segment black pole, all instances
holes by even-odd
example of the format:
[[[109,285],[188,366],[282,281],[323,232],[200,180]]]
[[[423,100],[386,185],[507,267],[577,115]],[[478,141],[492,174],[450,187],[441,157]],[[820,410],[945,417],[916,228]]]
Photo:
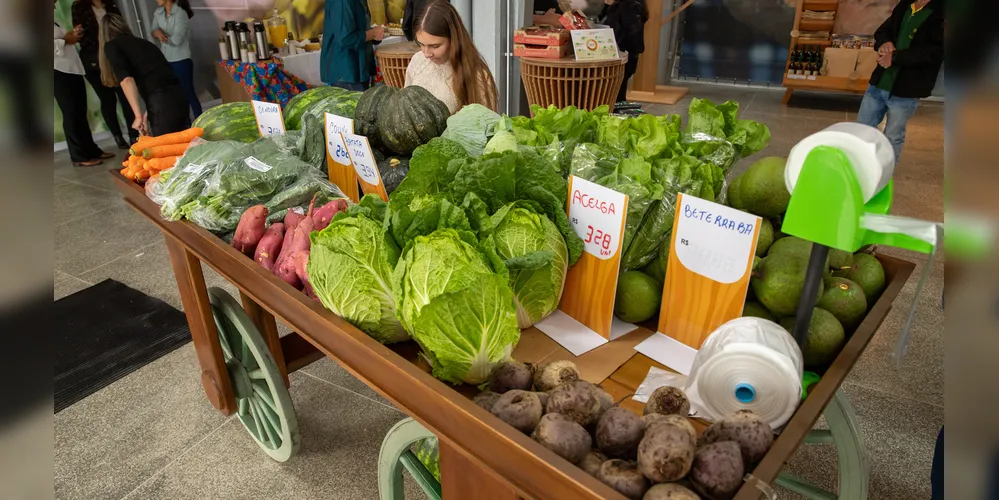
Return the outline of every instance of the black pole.
[[[803,286],[796,313],[793,334],[795,340],[801,349],[805,349],[807,342],[807,333],[814,308],[819,298],[816,292],[819,288],[819,283],[823,280],[826,269],[826,261],[829,250],[828,246],[813,243]]]

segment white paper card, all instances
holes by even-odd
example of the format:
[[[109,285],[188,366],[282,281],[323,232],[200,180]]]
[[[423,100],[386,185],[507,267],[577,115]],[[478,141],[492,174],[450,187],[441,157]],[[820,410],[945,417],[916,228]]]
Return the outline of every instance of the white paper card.
[[[684,375],[688,375],[692,366],[697,350],[690,347],[666,335],[657,332],[636,346],[635,350],[656,361]]]
[[[556,310],[548,317],[533,325],[574,355],[579,356],[608,342],[608,340],[566,314],[560,310]],[[616,339],[636,329],[635,325],[623,322],[614,317],[611,330],[611,340]]]
[[[365,182],[372,185],[377,186],[381,184],[380,175],[367,138],[363,136],[351,134],[342,134],[349,155],[359,178]]]
[[[584,242],[584,251],[602,260],[610,259],[616,254],[621,243],[624,225],[623,213],[626,209],[627,195],[578,177],[574,176],[571,182],[572,190],[569,207],[569,219],[576,233]]]
[[[252,103],[261,137],[269,137],[277,135],[284,135],[285,129],[280,105],[276,103],[271,103],[253,100]]]
[[[759,217],[716,203],[680,193],[677,227],[673,242],[677,257],[684,267],[691,271],[723,284],[735,283],[746,274],[749,262],[753,257],[756,245],[755,230],[761,221]]]
[[[344,166],[351,166],[350,157],[345,144],[342,134],[353,134],[353,120],[329,113],[325,113],[326,146],[330,157],[337,163]]]
[[[245,158],[244,163],[250,168],[257,171],[262,172],[267,172],[273,168],[269,165],[259,160],[252,156],[248,156],[250,157]]]
[[[658,387],[669,386],[676,387],[682,389],[686,387],[688,376],[651,366],[646,377],[637,389],[632,399],[644,403],[648,402],[650,396]]]

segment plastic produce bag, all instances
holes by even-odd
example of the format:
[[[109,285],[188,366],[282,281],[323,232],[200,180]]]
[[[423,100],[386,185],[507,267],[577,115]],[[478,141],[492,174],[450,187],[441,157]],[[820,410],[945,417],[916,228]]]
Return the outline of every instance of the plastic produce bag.
[[[286,214],[288,209],[296,207],[307,207],[315,196],[315,205],[316,209],[334,199],[347,198],[337,186],[329,182],[325,176],[316,170],[309,170],[290,185],[277,194],[265,203],[268,209],[268,222],[276,222],[282,220]]]
[[[801,350],[788,332],[772,321],[753,317],[742,317],[727,322],[711,333],[698,350],[691,367],[685,392],[699,416],[712,420],[717,420],[741,409],[751,410],[776,430],[790,419],[801,400],[803,362]]]
[[[159,174],[159,181],[151,188],[147,189],[147,195],[154,202],[161,206],[161,213],[165,219],[174,221],[183,218],[182,207],[196,200],[207,188],[208,180],[222,163],[219,159],[234,156],[241,148],[246,147],[245,143],[233,141],[192,141],[192,145],[178,161],[174,167]]]
[[[734,145],[726,139],[713,136],[703,133],[695,133],[693,134],[684,134],[681,138],[681,143],[689,155],[717,166],[723,171],[723,175],[729,171],[736,161],[740,157]]]

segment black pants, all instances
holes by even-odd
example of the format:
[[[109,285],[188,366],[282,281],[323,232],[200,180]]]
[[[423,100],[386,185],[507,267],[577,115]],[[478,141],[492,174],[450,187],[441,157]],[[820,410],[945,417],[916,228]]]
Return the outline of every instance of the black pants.
[[[85,63],[86,78],[95,92],[100,101],[101,113],[107,127],[114,137],[124,137],[119,123],[117,111],[118,102],[122,105],[123,114],[128,132],[128,136],[133,139],[137,138],[139,134],[136,130],[130,128],[135,119],[131,107],[120,86],[113,87],[107,87],[102,83],[99,66],[95,63]]]
[[[185,92],[180,85],[177,85],[158,90],[149,95],[146,100],[146,105],[151,135],[157,136],[169,133],[182,131],[190,127],[189,107]]]
[[[624,76],[617,98],[616,102],[622,102],[626,101],[626,95],[629,81],[636,71],[640,54],[633,55],[629,54],[629,58],[625,65],[624,72]]]
[[[86,90],[83,76],[65,73],[55,70],[53,85],[55,99],[62,113],[63,128],[71,160],[75,162],[83,162],[99,158],[104,153],[95,143],[92,136],[87,115],[87,101]]]

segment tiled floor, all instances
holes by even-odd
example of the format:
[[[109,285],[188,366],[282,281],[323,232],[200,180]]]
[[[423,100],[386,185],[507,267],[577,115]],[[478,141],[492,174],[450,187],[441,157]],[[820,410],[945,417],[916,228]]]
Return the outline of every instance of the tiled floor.
[[[220,416],[203,397],[194,350],[190,343],[55,415],[55,493],[59,499],[213,499],[220,498],[377,499],[375,470],[379,445],[387,429],[405,416],[330,360],[322,360],[292,375],[292,395],[302,434],[301,454],[284,464],[274,463],[256,448],[237,420]],[[872,500],[929,498],[929,471],[935,437],[943,422],[943,315],[938,303],[943,287],[943,262],[935,263],[920,301],[908,354],[899,368],[888,360],[913,298],[916,277],[911,278],[893,310],[842,388],[855,408],[870,459]],[[63,221],[55,230],[54,297],[58,299],[110,277],[181,308],[169,261],[157,229],[122,203],[103,167],[88,169],[73,168],[64,152],[54,157],[55,220]],[[744,117],[762,121],[772,129],[772,145],[756,156],[785,155],[798,140],[835,122],[855,119],[859,97],[798,93],[788,108],[779,105],[783,90],[693,85],[691,94],[676,106],[649,106],[650,113],[685,113],[691,96],[740,101]],[[895,172],[896,192],[894,213],[931,220],[943,219],[943,104],[923,103],[910,123],[905,151]],[[836,487],[836,451],[827,445],[803,446],[786,470],[832,490]],[[209,284],[235,290],[210,269],[204,269]],[[407,498],[423,497],[413,482],[407,480]],[[902,257],[921,264],[923,256],[897,252]],[[779,498],[800,498],[784,490],[778,490]],[[736,169],[746,168],[755,158],[742,161]]]

